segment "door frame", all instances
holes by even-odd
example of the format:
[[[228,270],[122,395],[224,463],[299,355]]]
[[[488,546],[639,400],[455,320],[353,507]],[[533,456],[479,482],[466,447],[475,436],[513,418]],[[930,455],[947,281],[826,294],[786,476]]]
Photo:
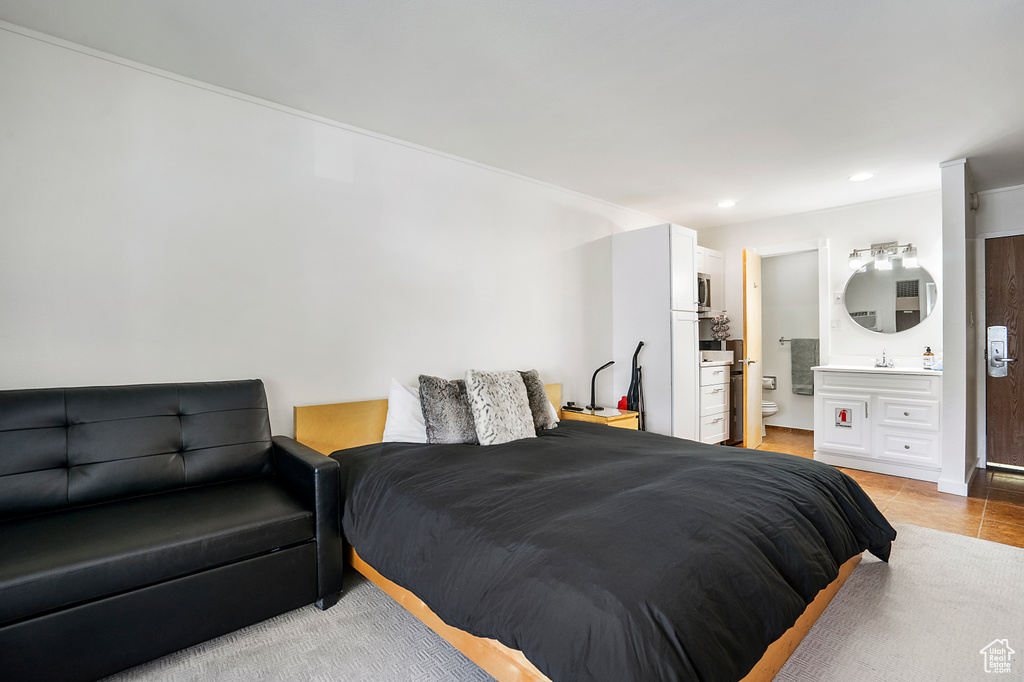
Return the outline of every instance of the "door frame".
[[[987,469],[987,370],[985,358],[987,329],[986,252],[988,240],[1024,235],[1024,227],[1017,229],[978,234],[978,239],[982,248],[975,249],[975,264],[977,300],[975,301],[978,320],[975,331],[979,356],[973,359],[977,367],[976,401],[977,439],[977,457],[976,468]]]
[[[819,361],[822,366],[830,363],[831,343],[831,321],[834,316],[832,312],[833,304],[839,306],[842,313],[842,301],[835,303],[830,293],[831,281],[829,254],[829,239],[796,242],[774,246],[751,249],[763,258],[788,255],[807,252],[816,251],[818,255],[818,295],[819,317]],[[837,292],[841,299],[842,290]]]
[[[832,320],[835,316],[832,311],[833,305],[837,305],[842,311],[842,291],[837,292],[840,301],[835,301],[830,293],[831,285],[831,272],[829,256],[829,239],[807,240],[747,249],[763,258],[810,252],[818,252],[818,300],[819,322],[819,364],[824,365],[829,364],[831,351],[831,328]],[[748,357],[750,352],[744,349]],[[746,394],[742,400],[746,401]]]

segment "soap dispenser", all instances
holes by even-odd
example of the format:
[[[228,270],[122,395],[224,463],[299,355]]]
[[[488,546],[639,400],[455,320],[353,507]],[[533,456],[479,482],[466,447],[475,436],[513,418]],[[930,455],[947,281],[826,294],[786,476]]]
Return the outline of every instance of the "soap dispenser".
[[[923,356],[923,368],[929,369],[933,367],[935,363],[935,356],[931,350],[930,346],[927,346]]]

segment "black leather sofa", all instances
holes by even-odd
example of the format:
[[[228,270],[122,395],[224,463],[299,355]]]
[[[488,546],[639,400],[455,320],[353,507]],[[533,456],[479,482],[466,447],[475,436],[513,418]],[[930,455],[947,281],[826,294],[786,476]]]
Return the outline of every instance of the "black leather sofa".
[[[0,680],[91,680],[110,674],[313,602],[324,610],[337,602],[341,588],[342,563],[337,462],[286,437],[271,437],[264,385],[258,380],[223,382],[0,391]]]

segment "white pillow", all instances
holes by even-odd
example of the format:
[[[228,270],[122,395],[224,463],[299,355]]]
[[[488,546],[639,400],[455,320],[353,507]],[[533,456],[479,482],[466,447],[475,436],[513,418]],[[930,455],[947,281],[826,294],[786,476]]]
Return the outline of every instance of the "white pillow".
[[[420,401],[418,389],[403,386],[392,377],[389,391],[388,408],[382,442],[427,443],[427,436]]]
[[[488,372],[470,369],[466,375],[466,388],[478,439],[481,445],[494,445],[524,438],[537,437],[526,387],[518,371]]]

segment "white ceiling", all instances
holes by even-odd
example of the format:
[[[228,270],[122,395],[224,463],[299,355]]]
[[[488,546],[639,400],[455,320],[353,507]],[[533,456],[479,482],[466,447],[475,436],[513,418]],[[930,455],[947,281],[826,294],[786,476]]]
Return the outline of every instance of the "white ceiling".
[[[698,229],[937,189],[940,162],[967,156],[980,190],[1024,184],[1024,1],[1009,0],[436,0],[0,0],[1,20],[176,73],[562,186]],[[864,169],[877,174],[869,182],[851,183],[845,178]],[[726,198],[739,202],[730,210],[715,207]]]

